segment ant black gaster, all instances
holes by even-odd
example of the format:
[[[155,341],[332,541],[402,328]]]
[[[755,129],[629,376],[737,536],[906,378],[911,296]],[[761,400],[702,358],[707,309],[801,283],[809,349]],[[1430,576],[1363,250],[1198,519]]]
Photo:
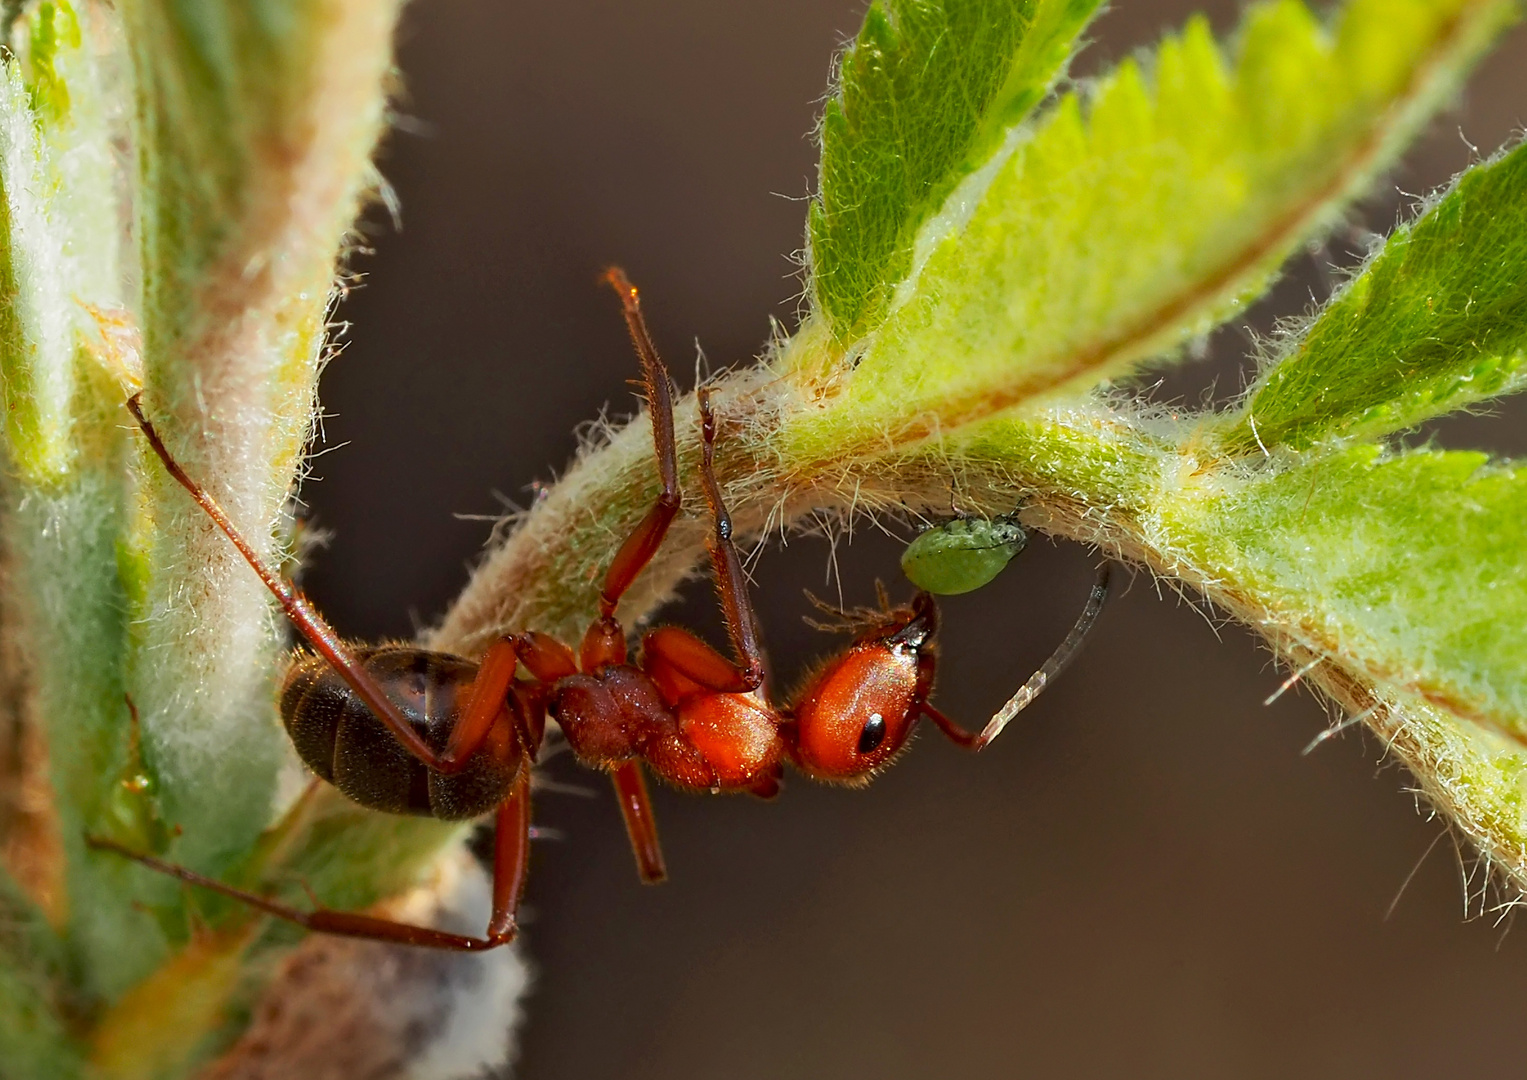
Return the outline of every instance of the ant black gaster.
[[[615,611],[620,598],[657,551],[681,505],[670,381],[643,321],[637,291],[618,268],[605,277],[618,292],[642,367],[662,487],[655,503],[613,558],[600,591],[599,612],[576,651],[546,634],[527,631],[498,638],[479,661],[399,644],[368,645],[345,642],[297,590],[256,555],[215,500],[173,459],[135,396],[127,404],[165,468],[238,548],[314,652],[293,658],[280,691],[281,716],[300,757],[318,776],[361,805],[387,812],[465,821],[496,810],[491,916],[484,936],[476,937],[321,907],[302,911],[101,839],[90,842],[313,931],[398,943],[462,950],[490,949],[512,941],[527,871],[530,825],[530,774],[549,714],[557,720],[579,761],[610,773],[643,881],[661,881],[665,870],[641,765],[680,789],[745,792],[767,797],[777,793],[784,759],[819,781],[861,784],[899,752],[919,717],[929,717],[955,744],[978,749],[1070,659],[1101,605],[1106,569],[1074,631],[992,725],[979,735],[966,731],[928,703],[935,671],[936,608],[932,596],[919,592],[909,608],[888,610],[784,707],[771,703],[763,689],[765,667],[750,600],[714,470],[715,419],[706,389],[697,392],[703,437],[702,477],[714,529],[707,541],[734,659],[728,659],[683,628],[661,626],[646,633],[634,663]]]

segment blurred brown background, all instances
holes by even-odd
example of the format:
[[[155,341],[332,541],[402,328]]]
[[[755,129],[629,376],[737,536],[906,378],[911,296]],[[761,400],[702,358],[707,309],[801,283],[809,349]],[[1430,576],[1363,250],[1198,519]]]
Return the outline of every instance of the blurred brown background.
[[[867,793],[815,788],[796,778],[776,803],[657,794],[672,882],[641,889],[606,786],[561,757],[547,771],[598,796],[545,795],[536,817],[565,836],[536,848],[527,946],[539,971],[517,1075],[548,1077],[1419,1077],[1521,1074],[1527,935],[1471,907],[1451,838],[1414,807],[1405,776],[1370,737],[1353,734],[1299,755],[1326,719],[1307,694],[1260,704],[1282,677],[1253,639],[1139,580],[1110,606],[1080,663],[978,760],[930,735]],[[375,255],[356,261],[366,281],[341,310],[354,329],[323,383],[328,448],[304,494],[318,525],[336,534],[308,577],[313,594],[342,630],[359,636],[408,635],[448,605],[488,530],[455,514],[492,514],[568,461],[575,429],[605,406],[628,413],[635,362],[599,268],[618,260],[642,287],[657,338],[681,384],[691,385],[696,340],[716,366],[747,362],[765,339],[770,314],[789,322],[800,283],[792,276],[816,155],[809,137],[834,48],[857,27],[865,0],[558,0],[415,0],[401,39],[405,117],[382,162],[402,201],[402,232],[373,214]],[[1269,303],[1214,338],[1210,358],[1178,369],[1156,395],[1197,401],[1207,386],[1237,390],[1248,333],[1319,298],[1361,245],[1362,227],[1387,231],[1408,193],[1422,193],[1508,137],[1527,114],[1520,33],[1508,40],[1398,172],[1323,250],[1301,257]],[[948,604],[939,706],[978,725],[1061,637],[1084,599],[1093,556],[1040,539],[993,588]],[[777,666],[789,676],[831,642],[802,625],[805,586],[829,596],[826,545],[803,539],[762,558],[755,591]],[[1233,26],[1236,1],[1117,0],[1076,69],[1097,72],[1205,5],[1221,31]],[[866,529],[839,556],[848,601],[867,600],[877,576],[898,585],[897,543]],[[1522,450],[1524,408],[1509,402],[1497,418],[1447,423],[1444,443]],[[701,583],[676,618],[708,619],[708,589]]]

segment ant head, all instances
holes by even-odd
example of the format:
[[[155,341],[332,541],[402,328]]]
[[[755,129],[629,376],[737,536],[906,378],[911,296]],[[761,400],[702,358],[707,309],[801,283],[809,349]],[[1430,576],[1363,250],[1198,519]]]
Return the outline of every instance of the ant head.
[[[794,723],[787,729],[791,755],[801,770],[818,779],[853,784],[864,783],[903,748],[931,690],[935,664],[932,644],[938,615],[931,595],[919,593],[911,607],[889,611],[812,679],[793,710]]]

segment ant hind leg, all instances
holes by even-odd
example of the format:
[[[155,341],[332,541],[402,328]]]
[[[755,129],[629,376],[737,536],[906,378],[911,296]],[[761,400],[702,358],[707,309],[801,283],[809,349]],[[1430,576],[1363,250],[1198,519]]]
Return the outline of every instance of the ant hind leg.
[[[477,938],[355,913],[336,911],[321,907],[305,911],[207,877],[183,867],[131,849],[105,838],[86,836],[87,846],[99,850],[109,851],[191,885],[208,890],[241,902],[263,913],[315,932],[399,944],[414,945],[460,951],[481,951],[507,943],[507,939]]]
[[[189,869],[128,848],[112,840],[86,835],[87,846],[122,856],[195,887],[203,888],[243,903],[263,913],[314,932],[389,943],[459,951],[484,951],[511,943],[517,935],[516,915],[527,877],[530,824],[529,795],[530,761],[523,760],[512,792],[497,811],[494,855],[493,906],[486,936],[476,937],[353,912],[337,911],[320,906],[306,911],[199,874]]]

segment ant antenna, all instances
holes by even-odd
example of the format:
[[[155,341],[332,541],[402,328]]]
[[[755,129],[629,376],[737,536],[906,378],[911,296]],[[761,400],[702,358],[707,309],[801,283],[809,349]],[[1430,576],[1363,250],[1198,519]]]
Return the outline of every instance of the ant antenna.
[[[1053,653],[994,716],[974,741],[973,748],[979,750],[989,744],[1015,716],[1035,700],[1051,681],[1057,677],[1078,653],[1086,636],[1094,624],[1103,607],[1108,594],[1112,565],[1105,562],[1099,571],[1084,609],[1066,637]]]

